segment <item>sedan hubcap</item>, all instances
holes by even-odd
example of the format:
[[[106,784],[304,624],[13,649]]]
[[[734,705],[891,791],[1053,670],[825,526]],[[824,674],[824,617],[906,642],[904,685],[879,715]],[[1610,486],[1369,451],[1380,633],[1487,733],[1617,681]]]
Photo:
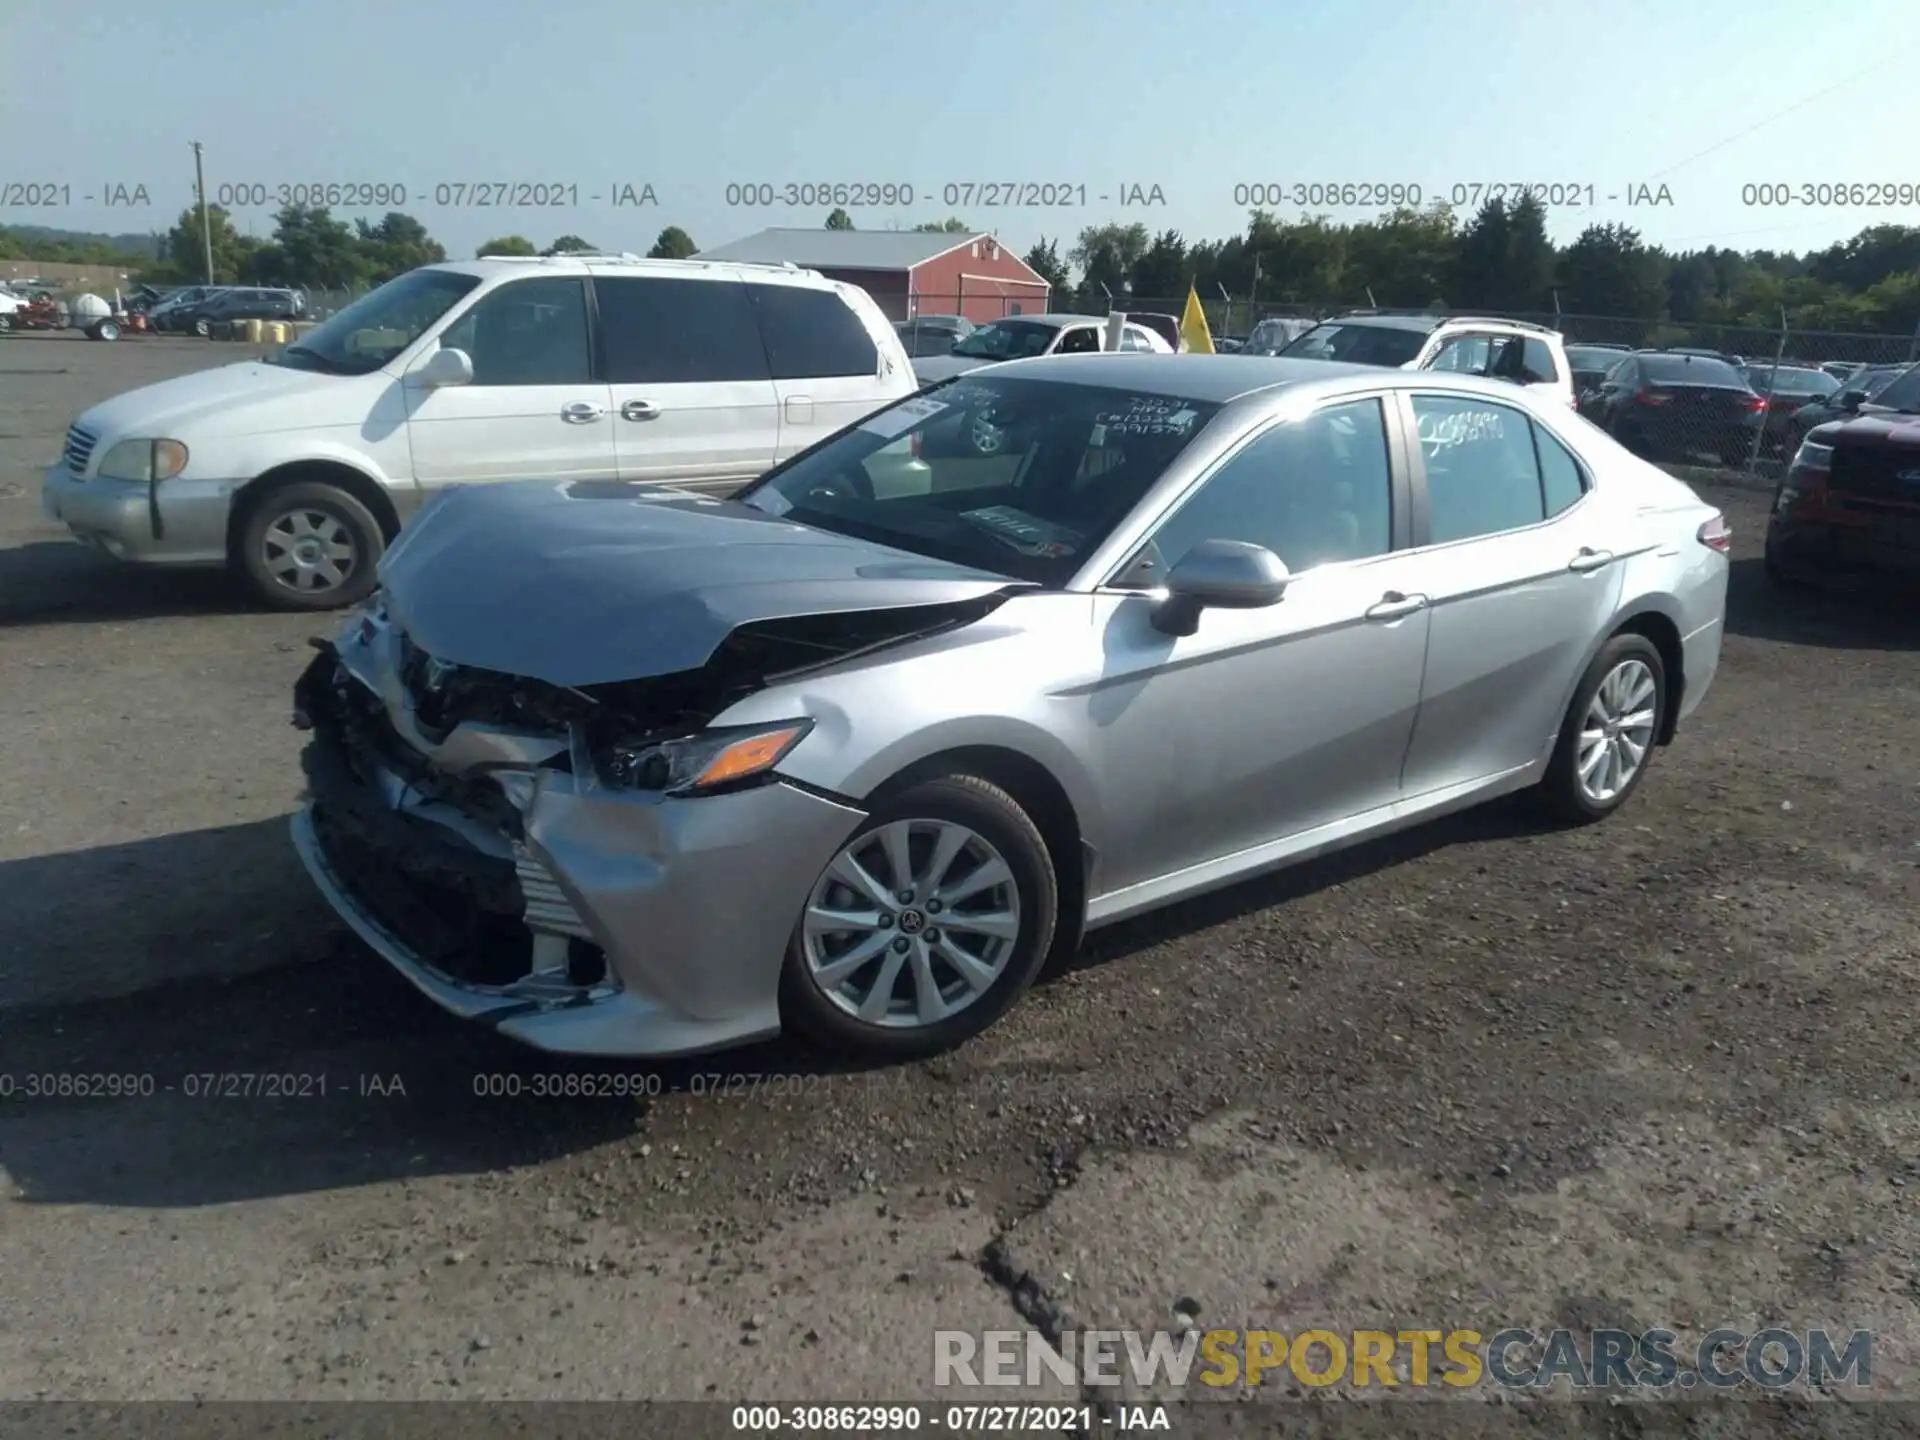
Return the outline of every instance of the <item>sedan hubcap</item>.
[[[357,566],[357,552],[351,532],[335,517],[318,510],[298,510],[282,515],[267,528],[261,548],[266,570],[284,587],[305,593],[318,593],[344,584]]]
[[[1657,684],[1650,668],[1643,660],[1629,659],[1612,668],[1599,685],[1585,715],[1579,743],[1578,780],[1583,793],[1592,803],[1605,804],[1622,793],[1642,768],[1656,725]]]
[[[810,897],[802,926],[803,952],[812,981],[839,1009],[867,1023],[897,1028],[930,1026],[966,1008],[984,994],[1006,969],[1021,932],[1020,899],[1012,871],[996,848],[971,828],[944,820],[898,821],[855,839],[830,862]]]

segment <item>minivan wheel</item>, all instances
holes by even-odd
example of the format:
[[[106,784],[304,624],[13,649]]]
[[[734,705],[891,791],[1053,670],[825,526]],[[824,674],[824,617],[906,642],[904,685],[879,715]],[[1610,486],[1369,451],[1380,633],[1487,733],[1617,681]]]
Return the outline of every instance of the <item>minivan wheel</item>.
[[[977,776],[955,773],[918,783],[883,801],[825,866],[794,928],[781,978],[782,1022],[824,1047],[881,1059],[902,1059],[942,1052],[989,1027],[1028,989],[1050,949],[1058,916],[1058,883],[1046,844],[1030,817],[1009,794]]]
[[[239,559],[253,589],[273,607],[297,610],[327,610],[357,603],[375,588],[377,563],[384,550],[384,536],[378,521],[357,498],[333,486],[318,482],[296,482],[274,488],[253,502],[241,531]]]
[[[1579,824],[1603,819],[1624,804],[1641,782],[1650,763],[1666,700],[1666,679],[1660,651],[1645,637],[1631,633],[1613,636],[1593,660],[1577,688],[1541,788],[1548,802],[1564,817]]]

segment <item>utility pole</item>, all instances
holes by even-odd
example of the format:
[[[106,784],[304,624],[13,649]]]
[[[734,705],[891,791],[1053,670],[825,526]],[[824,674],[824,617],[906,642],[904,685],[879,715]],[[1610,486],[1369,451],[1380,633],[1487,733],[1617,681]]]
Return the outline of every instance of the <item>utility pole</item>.
[[[195,157],[196,179],[202,228],[206,285],[214,285],[214,273],[208,200],[204,179],[201,142],[193,141],[191,145]]]

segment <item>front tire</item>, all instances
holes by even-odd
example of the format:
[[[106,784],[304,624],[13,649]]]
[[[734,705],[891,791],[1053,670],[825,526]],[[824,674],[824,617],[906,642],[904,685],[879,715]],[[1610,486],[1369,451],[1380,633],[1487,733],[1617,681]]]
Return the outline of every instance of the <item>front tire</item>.
[[[1643,636],[1629,633],[1613,636],[1589,665],[1576,691],[1540,789],[1546,801],[1559,816],[1578,824],[1599,821],[1619,809],[1639,786],[1649,766],[1667,701],[1667,679],[1659,650]]]
[[[887,1061],[946,1051],[990,1026],[1028,989],[1050,950],[1058,921],[1059,887],[1049,851],[1036,825],[1013,797],[977,775],[954,773],[914,784],[877,804],[866,821],[823,870],[793,931],[781,977],[780,1000],[783,1023],[824,1048]]]
[[[239,563],[255,594],[277,609],[323,611],[356,604],[375,588],[377,563],[385,548],[384,531],[369,509],[351,494],[322,482],[301,481],[273,487],[252,501],[240,530]]]
[[[201,338],[210,338],[212,331],[211,321],[202,318],[194,320],[193,327],[194,333]]]

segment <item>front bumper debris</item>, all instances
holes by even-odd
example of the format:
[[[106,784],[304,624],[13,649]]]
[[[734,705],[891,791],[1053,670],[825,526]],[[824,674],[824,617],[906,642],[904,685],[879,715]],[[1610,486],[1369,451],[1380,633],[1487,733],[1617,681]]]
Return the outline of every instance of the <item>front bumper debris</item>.
[[[296,688],[297,715],[312,731],[305,755],[308,803],[293,821],[293,841],[316,884],[348,925],[436,1004],[546,1050],[660,1057],[720,1048],[778,1031],[778,975],[791,929],[822,866],[863,818],[861,811],[779,781],[731,794],[679,800],[613,789],[571,773],[571,750],[548,737],[470,733],[461,725],[433,744],[415,726],[396,667],[385,664],[388,635],[369,625],[359,641],[322,650]],[[501,754],[546,755],[539,764],[502,765]]]

